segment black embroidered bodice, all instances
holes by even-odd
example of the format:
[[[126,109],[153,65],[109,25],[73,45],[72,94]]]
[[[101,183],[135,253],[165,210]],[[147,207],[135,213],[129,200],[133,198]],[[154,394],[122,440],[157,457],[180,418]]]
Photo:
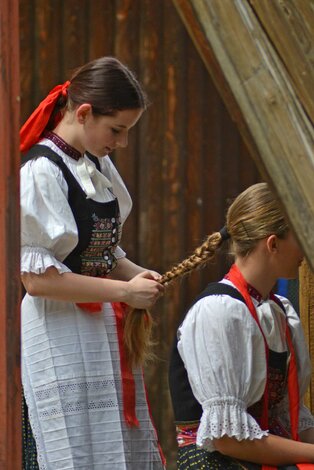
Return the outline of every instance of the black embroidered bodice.
[[[67,183],[68,187],[68,200],[77,226],[78,234],[78,244],[63,262],[72,272],[87,275],[98,277],[104,277],[115,267],[117,263],[114,252],[119,240],[120,228],[121,227],[119,206],[117,198],[107,202],[99,202],[86,198],[86,195],[77,180],[63,161],[61,157],[48,147],[43,145],[35,145],[26,156],[25,161],[38,156],[43,156],[49,159],[60,168]],[[99,163],[96,158],[90,157],[99,169]]]

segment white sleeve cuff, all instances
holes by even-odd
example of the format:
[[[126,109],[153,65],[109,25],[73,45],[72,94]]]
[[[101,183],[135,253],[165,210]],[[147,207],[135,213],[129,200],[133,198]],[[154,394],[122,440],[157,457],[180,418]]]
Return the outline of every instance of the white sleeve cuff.
[[[299,433],[310,428],[314,427],[314,417],[310,411],[305,405],[301,405],[299,415],[299,427],[298,429]]]
[[[235,438],[240,441],[246,439],[252,440],[255,439],[260,439],[268,435],[268,431],[263,431],[255,420],[246,410],[244,402],[232,397],[227,397],[219,398],[217,397],[207,401],[203,405],[203,413],[197,435],[197,446],[211,452],[216,450],[213,444],[213,439],[218,439],[226,435],[229,437]]]
[[[49,267],[55,267],[58,271],[61,274],[65,272],[72,272],[69,268],[55,258],[52,253],[48,250],[44,248],[40,247],[24,246],[21,250],[21,272],[26,273],[31,272],[37,274],[41,274],[45,272]]]

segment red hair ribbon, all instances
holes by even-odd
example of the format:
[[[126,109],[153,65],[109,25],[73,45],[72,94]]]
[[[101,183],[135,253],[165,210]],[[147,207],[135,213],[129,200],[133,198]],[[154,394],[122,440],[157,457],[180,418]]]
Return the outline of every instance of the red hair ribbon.
[[[20,151],[23,153],[27,152],[31,147],[39,141],[48,123],[57,101],[60,96],[67,96],[67,92],[70,82],[71,81],[66,81],[63,85],[58,85],[51,90],[47,96],[34,111],[21,128],[20,133]],[[61,116],[56,116],[56,125],[61,120]]]
[[[291,428],[291,433],[292,439],[299,441],[298,431],[299,411],[299,391],[297,370],[295,353],[292,341],[289,327],[287,321],[286,328],[286,337],[287,343],[290,353],[290,358],[288,374],[288,387],[289,405]],[[265,346],[266,362],[268,362],[269,348],[264,334],[261,328],[255,307],[248,291],[248,285],[238,267],[234,264],[228,273],[225,278],[231,281],[237,288],[244,298],[247,306],[251,314],[257,323],[263,336]],[[263,408],[261,420],[262,429],[268,429],[268,400],[269,402],[268,390],[269,386],[267,378],[263,400]],[[311,464],[295,464],[299,470],[306,470]],[[267,465],[263,465],[261,470],[276,470],[277,467]],[[275,296],[271,294],[270,298],[276,302]]]

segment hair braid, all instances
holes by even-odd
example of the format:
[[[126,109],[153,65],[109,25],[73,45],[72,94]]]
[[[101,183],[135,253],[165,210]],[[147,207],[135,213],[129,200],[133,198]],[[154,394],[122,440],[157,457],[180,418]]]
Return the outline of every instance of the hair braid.
[[[153,323],[151,315],[148,311],[141,309],[130,309],[125,319],[124,332],[124,341],[128,354],[129,361],[131,366],[135,366],[142,365],[147,360],[154,357],[150,350],[152,345],[151,334]],[[161,277],[160,284],[169,284],[179,277],[182,277],[204,265],[215,256],[217,250],[223,242],[223,238],[220,232],[215,232],[207,237],[205,241],[194,251],[192,255],[175,266]]]
[[[214,258],[216,251],[222,243],[222,237],[219,232],[215,232],[208,236],[204,242],[200,246],[196,248],[192,255],[181,262],[165,273],[162,277],[160,282],[163,284],[168,284],[174,281],[176,278],[185,276],[196,269],[198,269],[208,262],[210,260]]]

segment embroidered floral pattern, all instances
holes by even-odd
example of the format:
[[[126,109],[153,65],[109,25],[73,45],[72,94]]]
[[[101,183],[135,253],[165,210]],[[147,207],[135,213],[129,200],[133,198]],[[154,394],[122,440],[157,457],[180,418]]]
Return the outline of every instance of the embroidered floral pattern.
[[[269,366],[268,371],[269,395],[269,413],[270,423],[272,418],[271,414],[274,407],[283,400],[286,389],[286,370],[283,370]],[[262,414],[263,400],[263,396],[260,401],[248,408],[248,412],[259,422]]]
[[[94,222],[89,245],[80,255],[82,263],[81,268],[81,274],[98,277],[103,277],[109,273],[115,267],[117,263],[114,252],[119,240],[120,232],[120,217],[100,218],[95,213],[91,215]]]

